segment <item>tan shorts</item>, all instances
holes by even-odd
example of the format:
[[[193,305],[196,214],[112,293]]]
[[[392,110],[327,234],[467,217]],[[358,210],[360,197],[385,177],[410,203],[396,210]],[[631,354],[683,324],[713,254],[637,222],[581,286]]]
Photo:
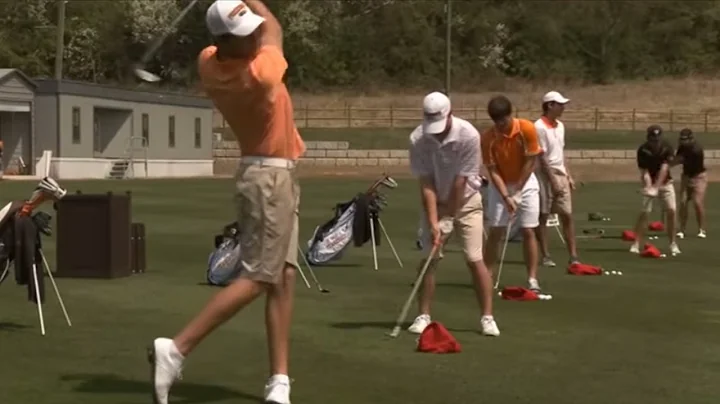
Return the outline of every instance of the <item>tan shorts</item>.
[[[298,214],[300,190],[294,170],[282,168],[241,163],[236,174],[236,193],[237,217],[240,229],[241,277],[264,283],[278,283],[285,267],[290,264],[298,269]]]
[[[553,213],[558,214],[564,214],[568,215],[572,213],[572,208],[571,191],[568,176],[560,172],[553,171],[552,174],[560,187],[561,193],[558,195],[553,195],[551,184],[549,180],[544,173],[539,173],[538,177],[540,185],[540,213],[545,215]]]
[[[690,177],[683,175],[681,179],[681,201],[689,201],[696,198],[700,200],[704,199],[705,194],[708,182],[707,177],[707,173],[703,172],[693,177]]]
[[[467,200],[456,217],[454,222],[453,231],[458,233],[462,240],[463,250],[467,261],[472,262],[483,261],[484,224],[482,196],[478,193],[475,193]],[[431,232],[429,231],[427,221],[423,214],[423,245],[426,252],[429,252],[432,247],[432,241],[430,237]]]
[[[665,185],[658,189],[658,195],[656,198],[652,198],[647,196],[643,196],[643,211],[647,213],[652,212],[653,204],[655,199],[656,199],[660,200],[664,209],[673,211],[676,210],[676,196],[674,186],[672,180]]]

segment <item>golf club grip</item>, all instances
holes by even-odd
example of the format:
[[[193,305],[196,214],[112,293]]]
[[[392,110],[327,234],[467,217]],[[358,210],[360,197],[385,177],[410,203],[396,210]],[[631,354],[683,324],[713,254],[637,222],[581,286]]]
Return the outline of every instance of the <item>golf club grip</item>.
[[[141,64],[143,65],[147,63],[154,56],[157,51],[163,44],[172,31],[174,30],[185,17],[193,7],[197,4],[199,0],[194,0],[184,8],[172,22],[170,25],[170,29],[167,32],[156,39],[153,42],[143,55],[141,59]]]

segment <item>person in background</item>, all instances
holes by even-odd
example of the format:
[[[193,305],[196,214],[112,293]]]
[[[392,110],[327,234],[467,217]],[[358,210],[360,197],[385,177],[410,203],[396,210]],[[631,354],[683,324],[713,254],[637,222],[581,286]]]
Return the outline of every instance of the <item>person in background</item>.
[[[544,152],[539,160],[539,166],[536,170],[540,186],[540,211],[539,224],[535,231],[539,242],[543,265],[550,267],[556,266],[555,262],[550,257],[546,224],[551,213],[558,214],[561,223],[569,256],[570,264],[578,262],[578,256],[576,247],[575,230],[572,214],[571,192],[575,189],[575,185],[564,157],[565,137],[565,128],[563,123],[559,120],[569,100],[556,91],[551,91],[544,95],[542,101],[543,116],[535,122],[539,143]]]
[[[706,169],[704,162],[704,149],[696,140],[691,129],[686,128],[680,131],[678,148],[672,165],[682,164],[683,168],[681,179],[680,196],[680,207],[679,211],[680,227],[677,237],[683,239],[685,235],[690,203],[694,206],[698,227],[698,238],[706,238],[706,228],[704,200],[708,183]]]
[[[637,219],[635,227],[636,241],[632,244],[630,252],[638,255],[648,226],[648,217],[652,210],[654,200],[659,197],[665,212],[665,216],[670,249],[672,256],[678,256],[681,252],[676,242],[676,196],[670,172],[670,168],[674,155],[672,146],[662,137],[663,129],[658,125],[651,125],[647,130],[646,140],[637,150],[637,165],[640,171],[643,197],[642,204],[642,209]]]

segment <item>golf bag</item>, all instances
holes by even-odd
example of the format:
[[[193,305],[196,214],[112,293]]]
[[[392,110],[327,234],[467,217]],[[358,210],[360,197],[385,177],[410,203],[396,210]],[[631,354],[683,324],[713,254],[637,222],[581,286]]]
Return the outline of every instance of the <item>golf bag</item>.
[[[11,269],[11,263],[14,263],[15,280],[17,285],[26,285],[28,292],[28,300],[38,303],[35,291],[36,285],[39,292],[40,302],[44,304],[45,294],[45,289],[43,272],[44,264],[41,254],[42,245],[41,234],[50,235],[51,231],[50,226],[51,216],[44,212],[37,212],[30,216],[18,215],[24,203],[20,201],[10,203],[2,210],[6,213],[0,221],[0,284],[8,277]],[[40,272],[34,275],[34,271]]]
[[[209,284],[217,286],[225,286],[233,280],[237,278],[241,272],[240,259],[239,231],[238,222],[234,222],[225,226],[222,233],[215,236],[215,250],[211,252],[208,258],[208,265],[206,277]]]
[[[382,185],[391,189],[397,188],[397,183],[391,178],[386,176],[372,185],[367,192],[358,194],[350,201],[337,204],[334,210],[334,217],[322,225],[315,228],[314,232],[308,243],[308,249],[306,253],[306,259],[312,265],[320,265],[329,263],[340,259],[349,245],[353,242],[354,246],[359,247],[368,242],[371,238],[370,220],[372,220],[375,229],[379,229],[379,212],[386,203],[385,197],[376,190]],[[375,237],[375,244],[379,245],[381,237]]]

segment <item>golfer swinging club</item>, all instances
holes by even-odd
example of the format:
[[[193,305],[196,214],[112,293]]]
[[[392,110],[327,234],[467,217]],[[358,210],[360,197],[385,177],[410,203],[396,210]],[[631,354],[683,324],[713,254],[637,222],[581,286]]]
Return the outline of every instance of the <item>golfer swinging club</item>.
[[[524,255],[528,278],[528,288],[537,293],[542,292],[538,280],[538,248],[534,230],[539,224],[539,183],[534,173],[537,158],[542,152],[538,140],[537,132],[533,123],[527,120],[512,118],[512,102],[506,96],[496,96],[488,103],[488,115],[495,124],[481,135],[482,158],[488,171],[490,182],[488,193],[489,217],[490,227],[485,254],[485,263],[490,270],[494,271],[500,245],[508,226],[512,225],[511,221],[519,221],[522,232]]]
[[[206,48],[199,54],[198,69],[203,87],[236,135],[242,152],[236,176],[235,193],[238,221],[240,225],[241,270],[239,278],[215,295],[201,312],[172,339],[156,338],[150,347],[155,403],[167,404],[170,387],[180,375],[184,360],[207,335],[261,295],[266,294],[265,312],[270,364],[270,377],[265,386],[264,399],[266,403],[290,404],[290,383],[288,375],[289,338],[297,257],[299,187],[294,169],[297,160],[304,152],[305,146],[294,124],[291,98],[282,80],[288,65],[283,55],[282,30],[278,21],[260,0],[218,0],[207,9],[206,24],[216,44]]]
[[[648,217],[651,212],[654,200],[659,197],[663,205],[666,215],[667,233],[670,243],[671,255],[675,256],[681,253],[676,241],[675,227],[676,215],[676,196],[670,173],[670,165],[673,159],[673,147],[662,136],[662,128],[658,125],[651,125],[647,130],[646,141],[637,149],[637,163],[641,176],[643,200],[642,210],[637,219],[635,227],[636,239],[629,252],[639,254],[648,222]]]
[[[500,332],[492,315],[492,279],[483,261],[483,208],[481,194],[467,183],[469,177],[478,176],[481,162],[479,153],[480,143],[479,133],[471,123],[452,115],[450,99],[444,93],[434,92],[425,97],[423,104],[424,119],[422,124],[415,129],[411,138],[417,139],[411,145],[409,154],[412,173],[419,179],[424,213],[423,247],[428,253],[441,242],[440,221],[451,221],[462,240],[464,254],[473,280],[476,298],[482,312],[480,324],[482,334],[488,336],[499,336]],[[431,322],[430,308],[434,293],[437,258],[435,258],[423,279],[418,300],[419,314],[408,330],[419,335]]]
[[[575,185],[564,157],[565,137],[565,128],[563,123],[559,120],[569,100],[556,91],[551,91],[544,95],[542,101],[543,116],[534,123],[543,152],[537,172],[540,188],[540,211],[539,224],[536,230],[544,267],[556,267],[555,263],[550,256],[548,245],[546,224],[550,213],[554,213],[559,216],[567,246],[570,264],[578,262],[575,235],[575,231],[572,213],[571,193],[575,189]]]

